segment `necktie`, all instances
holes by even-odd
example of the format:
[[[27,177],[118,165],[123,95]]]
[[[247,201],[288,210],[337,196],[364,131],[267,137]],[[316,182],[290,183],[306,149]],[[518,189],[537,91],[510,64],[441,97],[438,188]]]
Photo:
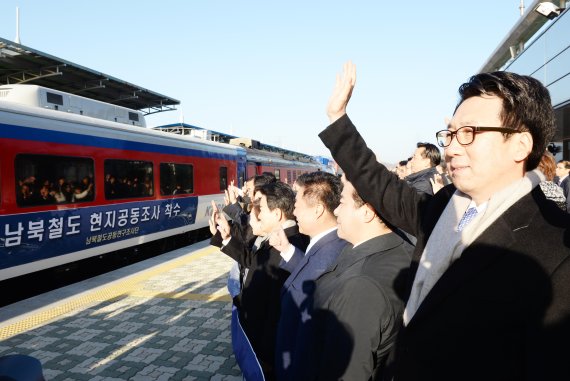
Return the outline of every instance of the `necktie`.
[[[461,232],[477,214],[477,209],[474,207],[472,207],[467,209],[467,210],[464,214],[459,223],[457,229],[458,232]]]

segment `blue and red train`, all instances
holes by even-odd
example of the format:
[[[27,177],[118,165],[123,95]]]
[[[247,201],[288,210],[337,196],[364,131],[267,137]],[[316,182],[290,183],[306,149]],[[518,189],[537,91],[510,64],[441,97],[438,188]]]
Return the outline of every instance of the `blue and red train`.
[[[164,130],[146,128],[144,116],[141,112],[34,85],[3,85],[0,91],[0,280],[11,278],[158,240],[166,239],[207,227],[211,199],[220,205],[223,201],[223,191],[231,181],[241,186],[246,178],[268,170],[284,181],[292,182],[300,173],[328,169],[324,165],[303,155],[297,156],[205,140]]]

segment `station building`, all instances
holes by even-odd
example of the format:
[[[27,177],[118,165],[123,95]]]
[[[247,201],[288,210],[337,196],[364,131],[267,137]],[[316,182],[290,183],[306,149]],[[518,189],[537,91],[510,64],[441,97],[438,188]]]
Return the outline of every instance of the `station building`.
[[[553,145],[557,151],[555,155],[557,161],[562,159],[569,160],[570,156],[570,14],[566,8],[566,0],[547,2],[535,0],[526,8],[518,21],[481,68],[480,72],[503,70],[531,76],[539,80],[549,89],[555,113],[557,124],[557,131],[553,141]]]

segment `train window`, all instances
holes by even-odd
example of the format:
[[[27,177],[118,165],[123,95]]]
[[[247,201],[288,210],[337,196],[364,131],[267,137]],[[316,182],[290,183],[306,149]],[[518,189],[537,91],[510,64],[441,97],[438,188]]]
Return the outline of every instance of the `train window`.
[[[289,169],[287,172],[287,184],[293,184],[291,171]]]
[[[275,169],[274,172],[274,173],[276,180],[278,180],[279,182],[280,178],[280,171],[279,169]]]
[[[133,112],[129,112],[128,114],[129,118],[129,120],[138,122],[139,120],[139,114]]]
[[[131,160],[108,159],[104,161],[105,187],[105,195],[106,199],[118,199],[142,197],[148,197],[153,196],[154,192],[153,177],[153,167],[152,162]]]
[[[17,204],[22,207],[55,204],[60,204],[93,201],[95,192],[94,181],[94,165],[92,159],[85,158],[43,155],[18,154],[15,159],[16,193]]]
[[[63,97],[62,95],[49,92],[46,92],[46,99],[48,103],[50,103],[63,106]]]
[[[244,186],[245,182],[245,169],[243,168],[239,168],[238,171],[238,187],[241,188]]]
[[[161,195],[189,194],[194,192],[193,187],[193,166],[188,164],[164,163],[160,163],[160,189]]]
[[[219,173],[220,185],[220,191],[225,191],[227,188],[228,184],[227,167],[220,167]]]

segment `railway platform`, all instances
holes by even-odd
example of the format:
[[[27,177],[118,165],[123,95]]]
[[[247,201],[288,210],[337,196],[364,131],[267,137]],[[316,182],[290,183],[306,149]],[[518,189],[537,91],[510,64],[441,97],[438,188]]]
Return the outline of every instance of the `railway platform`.
[[[145,380],[242,380],[241,373],[232,355],[230,330],[231,300],[226,288],[227,274],[231,266],[231,260],[204,241],[60,289],[0,308],[0,356],[16,353],[33,356],[42,362],[45,379],[51,381],[91,380],[96,381]]]

